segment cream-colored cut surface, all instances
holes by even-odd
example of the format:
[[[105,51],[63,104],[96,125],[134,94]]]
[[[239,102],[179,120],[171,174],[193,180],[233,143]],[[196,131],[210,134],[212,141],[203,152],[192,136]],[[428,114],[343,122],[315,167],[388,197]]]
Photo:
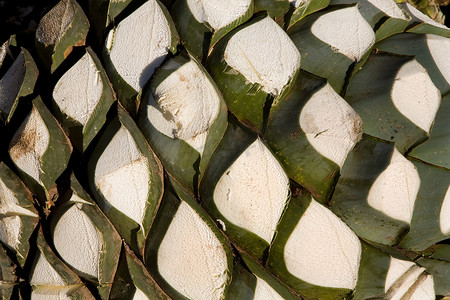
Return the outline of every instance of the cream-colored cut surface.
[[[405,20],[409,19],[406,16],[394,0],[368,0],[372,5],[376,7],[390,17],[393,18],[401,19]]]
[[[30,284],[34,286],[40,286],[38,285],[47,286],[64,286],[65,284],[61,277],[50,264],[44,255],[40,252],[38,260],[34,268],[32,278],[31,276]]]
[[[444,197],[440,211],[439,219],[440,221],[440,228],[441,232],[445,234],[449,234],[450,232],[450,186],[449,186]]]
[[[289,180],[278,161],[261,141],[258,139],[244,151],[220,178],[214,190],[213,196],[215,204],[222,215],[230,222],[236,225],[256,234],[270,244],[289,195]]]
[[[133,296],[132,300],[149,300],[149,298],[138,288],[136,288],[136,290]]]
[[[349,106],[345,100],[340,97],[328,83],[328,84],[314,94],[302,109],[299,120],[300,126],[304,132],[309,142],[319,153],[337,164],[342,168],[349,152],[362,137],[362,121],[358,114]]]
[[[201,23],[208,23],[215,31],[226,26],[245,14],[251,4],[251,0],[229,0],[225,1],[221,0],[187,0],[188,6],[192,14],[197,21]]]
[[[311,28],[311,32],[320,40],[330,45],[332,49],[346,56],[352,60],[359,61],[375,42],[375,34],[372,29],[372,28],[362,16],[356,6],[352,6],[327,13],[319,17],[314,23]]]
[[[171,34],[169,24],[159,4],[154,0],[149,0],[118,24],[117,28],[111,30],[107,38],[106,46],[109,51],[109,55],[114,67],[123,80],[138,92],[151,76],[155,68],[160,65],[168,53],[171,42]]]
[[[267,282],[257,276],[256,275],[257,280],[253,299],[256,300],[283,300],[284,298],[277,293]]]
[[[79,122],[84,126],[87,122],[98,103],[102,94],[103,83],[98,70],[91,56],[87,53],[59,79],[55,87],[53,93],[53,98],[60,108],[62,112]]]
[[[328,287],[354,289],[357,283],[359,266],[361,255],[361,247],[360,242],[356,235],[348,228],[346,224],[342,221],[328,209],[312,199],[311,203],[303,215],[288,239],[284,249],[284,258],[287,269],[291,274],[311,284]]]
[[[300,54],[291,40],[278,24],[273,21],[270,17],[267,17],[239,31],[229,40],[225,50],[224,57],[227,64],[240,73],[250,82],[260,84],[265,92],[275,95],[280,94],[284,87],[292,78],[300,66]]]
[[[442,75],[444,77],[448,84],[450,84],[450,64],[448,60],[448,56],[450,52],[450,39],[445,37],[440,36],[431,34],[427,34],[426,37],[428,48],[435,63]]]
[[[428,24],[431,25],[445,29],[449,29],[449,28],[442,24],[438,22],[437,22],[421,12],[412,5],[407,2],[406,3],[406,7],[409,13],[414,17],[418,19],[418,20]]]
[[[39,287],[37,288],[33,288],[33,290],[31,296],[31,300],[72,300],[73,298],[67,295],[74,288],[70,287],[63,287],[59,288],[51,287]]]
[[[408,160],[395,148],[389,165],[377,178],[371,187],[367,199],[370,206],[378,210],[395,219],[410,223],[413,214],[415,201],[419,190],[421,181],[416,167]]]
[[[421,274],[425,271],[425,268],[419,267],[415,263],[391,257],[391,259],[385,283],[385,292],[389,292],[392,300],[400,300],[410,288],[418,279]],[[421,300],[435,299],[434,288],[434,284],[432,276],[428,275],[426,279],[422,282],[418,286],[410,299]]]
[[[430,129],[435,117],[440,104],[441,96],[440,92],[433,83],[424,67],[414,59],[403,65],[397,73],[391,93],[391,98],[397,110],[417,126],[426,132],[430,132]]]
[[[99,262],[103,244],[101,235],[88,217],[81,209],[84,204],[78,203],[73,205],[61,216],[56,225],[53,232],[53,240],[56,250],[64,261],[73,268],[93,278],[99,278]]]
[[[17,250],[20,243],[20,239],[22,228],[22,221],[18,215],[8,216],[2,217],[0,214],[0,240],[12,249]]]
[[[182,201],[176,212],[160,245],[157,256],[158,270],[162,277],[175,289],[184,296],[190,299],[222,299],[227,279],[227,260],[226,253],[222,245],[213,232],[194,210],[186,203]]]
[[[9,152],[12,159],[19,168],[33,178],[33,179],[42,184],[40,177],[41,173],[41,159],[49,145],[50,135],[46,126],[37,109],[33,106],[31,113],[27,116],[19,128],[14,135],[10,144]]]
[[[97,162],[95,170],[95,184],[106,200],[111,205],[141,225],[150,187],[150,171],[147,160],[139,151],[136,143],[128,130],[122,126],[114,136],[102,154]]]
[[[154,97],[150,96],[148,100],[147,113],[148,119],[157,130],[169,137],[182,139],[202,154],[206,140],[207,134],[210,127],[218,115],[220,106],[220,97],[213,85],[205,74],[194,61],[189,61],[181,66],[173,60],[161,68],[166,69],[176,70],[160,83],[155,90]]]
[[[73,20],[75,12],[74,9],[69,0],[62,0],[54,7],[42,18],[36,31],[36,39],[40,42],[46,45],[53,45],[59,40]]]
[[[22,51],[0,81],[0,111],[2,111],[9,114],[15,100],[19,92],[24,79],[25,73],[25,58]]]
[[[1,241],[16,251],[20,243],[20,239],[22,228],[22,222],[19,216],[20,215],[28,216],[38,218],[38,215],[20,206],[18,201],[11,190],[6,186],[2,180],[0,180],[0,241]]]

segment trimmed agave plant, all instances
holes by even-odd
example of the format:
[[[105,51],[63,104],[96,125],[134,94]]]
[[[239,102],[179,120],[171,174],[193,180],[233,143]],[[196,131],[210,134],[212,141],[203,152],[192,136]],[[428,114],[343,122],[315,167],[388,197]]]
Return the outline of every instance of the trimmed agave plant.
[[[441,13],[426,1],[360,0],[255,0],[230,1],[206,0],[87,1],[61,0],[43,14],[32,41],[25,41],[21,34],[0,42],[0,165],[0,298],[5,299],[259,299],[401,299],[428,300],[450,298],[450,29],[439,22]]]

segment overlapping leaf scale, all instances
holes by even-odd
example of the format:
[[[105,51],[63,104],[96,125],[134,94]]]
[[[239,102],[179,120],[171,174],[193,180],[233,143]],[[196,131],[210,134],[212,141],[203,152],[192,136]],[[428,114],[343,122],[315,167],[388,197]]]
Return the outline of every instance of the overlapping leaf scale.
[[[117,116],[109,123],[99,139],[89,160],[88,167],[88,179],[91,190],[97,202],[125,240],[136,253],[142,254],[145,241],[161,200],[163,192],[163,178],[162,168],[159,161],[148,145],[143,135],[127,112],[119,106]]]
[[[37,238],[37,244],[38,250],[32,264],[31,270],[29,276],[29,281],[32,288],[31,295],[32,299],[59,299],[63,298],[67,299],[75,299],[79,298],[84,299],[96,299],[89,290],[76,273],[55,255],[45,240],[42,229],[40,227]]]
[[[73,174],[71,177],[71,188],[62,197],[63,202],[52,217],[50,224],[50,231],[54,247],[59,256],[66,264],[82,278],[88,282],[95,284],[102,299],[109,299],[109,296],[119,260],[122,242],[121,238],[114,227],[81,186]]]

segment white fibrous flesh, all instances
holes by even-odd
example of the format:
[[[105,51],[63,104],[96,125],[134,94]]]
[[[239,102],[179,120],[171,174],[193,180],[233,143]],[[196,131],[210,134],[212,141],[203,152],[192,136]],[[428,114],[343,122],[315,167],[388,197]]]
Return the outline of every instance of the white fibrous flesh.
[[[284,298],[277,293],[267,282],[257,276],[256,275],[257,280],[253,299],[258,300],[258,299],[271,300],[283,300]]]
[[[439,219],[440,221],[440,228],[441,232],[445,234],[449,234],[450,232],[450,187],[448,187],[441,206]]]
[[[50,136],[49,132],[44,122],[37,109],[33,106],[31,113],[27,116],[19,128],[14,135],[11,142],[9,152],[12,159],[19,168],[38,182],[42,184],[41,177],[41,159],[48,147],[49,146]]]
[[[425,270],[425,268],[419,267],[415,263],[391,257],[389,268],[386,276],[385,287],[385,292],[389,292],[389,289],[394,289],[389,299],[394,300],[400,300],[404,296]],[[419,300],[430,300],[435,299],[433,276],[427,275],[427,278],[418,286],[410,299]]]
[[[32,294],[31,295],[31,299],[34,300],[71,300],[74,298],[68,295],[71,291],[72,291],[73,287],[64,287],[60,288],[50,287],[42,287],[44,286],[37,288],[33,288]]]
[[[332,49],[346,56],[350,59],[355,61],[359,61],[375,42],[375,34],[370,26],[360,13],[356,5],[354,6],[333,11],[320,16],[314,23],[311,28],[312,34],[325,43],[330,45]]]
[[[270,244],[289,195],[289,180],[278,161],[261,141],[257,139],[241,154],[225,172],[219,180],[214,190],[214,203],[221,214],[230,222],[236,225],[256,234]]]
[[[0,217],[0,241],[4,243],[12,249],[17,250],[20,243],[19,239],[21,235],[22,229],[22,221],[18,215],[13,215],[15,216]]]
[[[193,60],[180,66],[173,60],[161,68],[163,69],[177,69],[172,73],[159,84],[155,91],[154,96],[151,95],[148,100],[147,113],[150,123],[159,131],[167,136],[184,140],[201,154],[204,148],[208,131],[210,127],[218,115],[220,106],[220,97],[212,83],[205,74]]]
[[[427,34],[426,37],[428,48],[433,59],[440,72],[447,82],[450,85],[450,65],[448,59],[448,55],[450,52],[450,40],[449,38],[431,34]]]
[[[377,178],[371,187],[367,199],[369,205],[374,208],[395,219],[410,223],[413,214],[415,202],[420,186],[421,181],[417,170],[414,165],[395,149],[389,165]]]
[[[144,293],[143,291],[138,288],[136,288],[136,290],[133,296],[132,300],[149,300],[149,299]]]
[[[259,21],[246,27],[239,31],[231,37],[225,49],[224,58],[227,64],[240,73],[250,82],[259,84],[265,92],[275,95],[278,95],[294,76],[300,66],[300,54],[296,47],[291,40],[278,24],[273,21],[269,16]]]
[[[252,0],[231,0],[227,1],[215,0],[187,0],[187,4],[192,14],[197,21],[201,23],[208,23],[215,31],[226,26],[244,15],[248,10]]]
[[[228,277],[227,274],[228,269],[226,252],[218,239],[213,232],[197,213],[186,203],[182,201],[171,222],[158,250],[157,259],[158,268],[159,272],[166,282],[184,296],[190,299],[222,299]]]
[[[62,0],[53,8],[42,18],[36,31],[36,39],[40,42],[46,45],[53,45],[59,40],[71,23],[74,17],[75,11],[69,0]]]
[[[407,2],[406,1],[406,6],[409,13],[414,17],[418,19],[418,20],[428,24],[431,25],[445,29],[449,29],[449,28],[442,24],[438,22],[437,22],[421,12],[412,5]]]
[[[359,240],[350,228],[341,220],[328,209],[313,199],[288,239],[284,249],[284,258],[287,269],[291,274],[308,283],[320,286],[340,288],[354,289],[357,283],[359,266],[361,254],[361,245]]]
[[[362,137],[362,121],[358,114],[348,105],[346,101],[339,96],[329,84],[327,85],[314,94],[302,109],[299,120],[300,126],[304,132],[309,142],[319,153],[337,164],[342,168],[349,152]]]
[[[16,251],[20,243],[19,239],[21,235],[22,226],[22,222],[19,215],[34,217],[38,218],[38,215],[20,206],[18,201],[11,190],[8,188],[6,186],[2,180],[0,180],[0,241],[1,241]]]
[[[393,18],[401,19],[405,20],[409,19],[406,16],[394,0],[368,0],[371,4],[383,12],[390,17]]]
[[[95,172],[95,184],[108,203],[139,224],[142,224],[145,209],[150,189],[150,171],[147,158],[141,154],[135,141],[128,130],[122,126],[117,132],[107,146],[100,157],[96,165]]]
[[[31,285],[36,286],[64,286],[65,284],[61,277],[52,266],[48,261],[44,255],[40,253],[36,264],[34,268],[32,276],[30,282]]]
[[[112,63],[115,69],[122,78],[135,90],[139,91],[151,76],[156,68],[160,65],[168,53],[171,42],[171,34],[169,24],[161,8],[156,0],[149,0],[118,24],[117,28],[111,30],[107,38],[106,46]]]
[[[25,57],[22,51],[0,81],[0,111],[2,111],[9,114],[9,113],[18,94],[24,79],[26,69],[24,65],[25,63]]]
[[[429,133],[441,101],[441,96],[440,92],[432,82],[425,68],[415,60],[412,60],[401,67],[397,73],[391,93],[391,97],[394,104],[398,111],[417,126],[426,132]]]
[[[53,240],[56,250],[64,261],[73,268],[92,278],[99,279],[99,265],[103,242],[100,234],[87,215],[81,209],[83,204],[78,203],[73,205],[61,216],[56,225],[53,232]]]
[[[91,56],[87,52],[80,60],[63,75],[56,85],[53,92],[53,98],[63,113],[79,122],[84,126],[88,120],[100,100],[102,93],[103,83],[98,70]]]

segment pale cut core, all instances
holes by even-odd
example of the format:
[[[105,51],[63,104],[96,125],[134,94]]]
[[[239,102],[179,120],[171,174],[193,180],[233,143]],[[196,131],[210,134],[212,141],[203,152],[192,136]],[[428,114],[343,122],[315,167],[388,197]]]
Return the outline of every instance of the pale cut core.
[[[41,177],[41,166],[42,162],[41,159],[48,147],[49,146],[50,136],[49,132],[43,120],[35,106],[34,105],[30,113],[25,119],[14,135],[11,142],[9,152],[12,159],[19,168],[38,182],[42,184]]]
[[[172,60],[162,67],[162,69],[175,70],[157,86],[154,93],[154,98],[151,94],[148,99],[147,114],[149,122],[159,131],[167,136],[184,140],[201,154],[204,148],[208,131],[210,127],[218,115],[220,106],[220,97],[215,88],[204,72],[194,61],[190,61],[180,66],[176,61]]]
[[[53,232],[53,240],[56,250],[64,261],[75,269],[87,275],[92,278],[99,279],[99,269],[100,257],[103,242],[100,234],[87,215],[81,209],[84,204],[76,203],[69,208],[61,217],[58,221]]]
[[[65,284],[61,277],[52,266],[48,261],[45,256],[41,253],[39,253],[38,259],[33,271],[33,274],[29,283],[34,286],[64,286]]]
[[[240,73],[250,82],[259,84],[265,92],[275,95],[280,94],[284,88],[294,76],[300,66],[300,54],[295,45],[279,25],[273,21],[269,16],[242,29],[232,36],[225,49],[224,58],[227,64]]]
[[[11,66],[0,81],[0,111],[4,112],[9,114],[11,109],[18,94],[22,85],[24,78],[26,69],[24,65],[25,63],[25,57],[22,51],[15,60]]]
[[[98,70],[91,56],[87,53],[59,79],[55,87],[53,93],[53,98],[63,113],[79,122],[84,126],[87,122],[92,113],[96,107],[101,97],[102,93],[103,83]]]
[[[421,12],[412,5],[407,2],[406,1],[406,6],[409,13],[418,20],[428,24],[448,30],[449,28],[442,24],[432,19],[426,15]]]
[[[433,59],[440,72],[447,82],[450,85],[450,65],[448,62],[448,55],[450,52],[450,40],[449,38],[431,34],[427,34],[426,39],[428,48]]]
[[[169,23],[157,1],[153,0],[149,0],[118,24],[117,28],[110,30],[107,38],[106,45],[112,63],[115,69],[118,73],[134,90],[139,91],[152,75],[156,67],[160,65],[168,53],[171,42],[171,33]]]
[[[37,28],[36,33],[36,39],[40,42],[46,45],[54,45],[62,37],[74,18],[75,12],[74,8],[69,0],[61,0],[58,4],[49,11],[41,20]]]
[[[394,104],[398,111],[417,126],[426,132],[429,133],[440,104],[441,96],[440,92],[433,83],[424,67],[414,59],[408,62],[401,67],[397,73],[391,93],[391,97]]]
[[[368,0],[371,4],[383,12],[390,17],[399,19],[408,20],[407,16],[406,16],[394,0]]]
[[[355,61],[359,61],[375,42],[375,34],[372,28],[362,16],[356,6],[340,9],[325,14],[319,17],[313,24],[311,28],[312,34],[325,43],[330,45],[332,49],[346,56],[350,59]]]
[[[134,139],[125,127],[121,126],[107,146],[98,160],[95,169],[95,184],[104,197],[108,204],[111,205],[136,222],[141,225],[150,189],[150,171],[147,158],[141,154]]]
[[[413,214],[415,202],[420,186],[421,181],[417,170],[413,163],[408,160],[395,148],[389,165],[377,178],[371,187],[367,198],[368,204],[372,207],[395,219],[403,221],[409,224]]]
[[[328,209],[312,199],[310,204],[306,210],[285,244],[284,253],[284,258],[287,270],[293,275],[304,281],[315,285],[327,287],[354,289],[357,283],[359,266],[361,255],[361,245],[359,240],[350,228],[341,220]]]
[[[4,182],[0,178],[0,217],[0,227],[0,241],[12,248],[12,249],[16,250],[20,244],[20,238],[22,234],[22,221],[19,216],[21,215],[38,218],[38,215],[20,206],[17,198],[15,197],[13,192],[6,186]]]
[[[192,14],[196,20],[200,23],[208,23],[215,31],[226,26],[244,15],[248,10],[252,0],[230,0],[226,1],[218,0],[187,0],[187,4]]]
[[[390,300],[400,300],[418,280],[420,276],[424,276],[425,268],[417,266],[415,263],[391,257],[389,268],[386,276],[385,287],[385,292],[388,292],[390,288],[394,288],[396,291],[390,291]],[[415,291],[409,299],[416,300],[430,300],[435,299],[434,286],[434,282],[432,276],[426,274],[427,278],[415,287]]]
[[[349,152],[362,137],[362,120],[347,102],[338,95],[328,83],[312,96],[302,109],[299,120],[300,126],[309,142],[319,153],[337,164],[342,168]]]
[[[280,164],[259,138],[242,153],[224,173],[219,180],[214,190],[213,196],[215,205],[221,214],[230,222],[236,225],[256,234],[270,244],[289,195],[289,180],[282,168]]]
[[[226,253],[222,245],[213,232],[197,213],[196,211],[183,201],[182,201],[176,212],[159,247],[157,258],[157,263],[159,272],[166,282],[185,297],[192,299],[222,299],[228,277],[227,273],[228,266]]]

